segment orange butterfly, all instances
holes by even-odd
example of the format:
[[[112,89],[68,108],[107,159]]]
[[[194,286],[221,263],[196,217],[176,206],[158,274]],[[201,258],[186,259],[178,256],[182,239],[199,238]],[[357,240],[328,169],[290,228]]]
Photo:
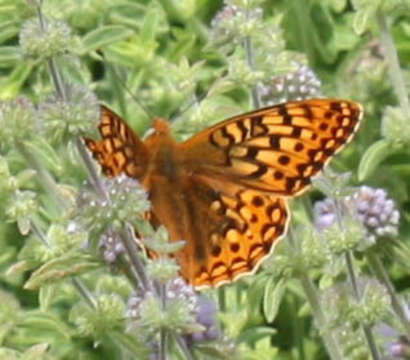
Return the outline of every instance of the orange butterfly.
[[[358,127],[363,111],[359,104],[345,100],[329,99],[314,99],[303,101],[290,102],[258,110],[231,118],[204,130],[182,143],[176,143],[171,136],[169,123],[162,119],[154,119],[154,133],[143,142],[119,116],[103,106],[99,128],[102,137],[100,141],[85,139],[86,144],[100,164],[105,175],[113,177],[123,173],[138,180],[149,193],[152,205],[151,220],[155,225],[162,224],[166,226],[172,241],[186,240],[186,246],[174,255],[180,264],[181,274],[191,285],[199,288],[224,284],[256,271],[261,262],[270,255],[278,241],[286,232],[290,216],[286,198],[299,195],[307,189],[312,179],[352,137]]]

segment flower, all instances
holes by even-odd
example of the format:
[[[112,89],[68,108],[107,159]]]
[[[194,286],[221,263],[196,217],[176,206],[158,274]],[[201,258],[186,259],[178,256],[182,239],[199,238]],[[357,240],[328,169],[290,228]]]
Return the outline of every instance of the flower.
[[[381,340],[382,346],[381,346],[385,360],[402,359],[410,359],[410,339],[406,336],[402,334],[396,329],[387,323],[383,322],[376,326],[374,331],[377,337]],[[407,304],[404,308],[405,315],[408,321],[410,321],[410,308]]]
[[[14,146],[15,142],[21,142],[30,139],[38,130],[36,119],[38,118],[35,107],[27,98],[20,96],[13,100],[4,101],[0,102],[0,151]]]
[[[188,285],[183,279],[179,277],[168,282],[165,287],[166,291],[165,309],[158,308],[160,300],[154,291],[139,290],[132,295],[129,299],[127,307],[126,315],[129,321],[128,330],[130,331],[136,328],[149,325],[153,327],[160,326],[173,327],[184,334],[188,345],[207,340],[215,340],[220,338],[221,334],[217,325],[216,317],[217,309],[216,305],[213,300],[206,297],[195,292],[192,286]],[[192,321],[197,324],[189,324]]]
[[[123,245],[118,236],[115,232],[109,231],[107,233],[103,234],[100,238],[98,245],[103,254],[104,259],[107,263],[112,264],[116,261],[117,257],[122,254],[125,250]]]
[[[42,120],[42,124],[44,128],[45,136],[55,142],[60,142],[65,138],[76,138],[85,134],[92,133],[98,124],[99,120],[99,108],[98,101],[94,93],[88,89],[80,85],[64,85],[65,99],[63,99],[58,95],[52,96],[39,105],[39,115]]]
[[[206,329],[201,332],[196,332],[191,334],[187,336],[187,340],[189,344],[195,343],[203,341],[215,340],[221,338],[221,334],[220,330],[217,325],[217,321],[216,317],[217,311],[217,307],[214,301],[207,297],[202,295],[197,297],[197,306],[196,321]]]
[[[373,239],[384,236],[389,237],[393,237],[397,235],[400,215],[393,200],[389,198],[386,191],[382,189],[377,189],[366,186],[361,186],[357,192],[352,195],[346,196],[340,200],[342,212],[348,214],[357,218],[365,228],[368,237]],[[315,226],[320,230],[328,228],[335,223],[337,215],[333,199],[327,198],[322,201],[315,202],[314,209]]]
[[[115,227],[125,223],[135,224],[142,216],[142,214],[149,210],[150,204],[148,200],[147,192],[142,188],[137,180],[130,178],[125,175],[120,175],[112,179],[106,178],[101,179],[102,187],[106,190],[107,198],[103,197],[91,189],[87,183],[82,190],[78,199],[78,205],[77,216],[78,220],[84,227],[101,234],[106,231],[108,227],[115,229]]]
[[[211,37],[213,42],[218,45],[228,44],[228,48],[231,49],[236,44],[240,43],[244,38],[254,31],[256,27],[260,26],[263,13],[262,8],[258,7],[246,9],[233,4],[225,4],[223,8],[216,14],[211,23]]]
[[[258,88],[262,102],[266,105],[272,105],[288,101],[305,99],[319,96],[321,83],[316,74],[306,65],[304,65],[294,62],[294,64],[297,68],[296,71],[288,73],[282,76],[271,77],[269,80],[258,83]]]
[[[48,20],[41,23],[39,19],[28,19],[23,25],[20,34],[20,45],[25,56],[35,58],[46,59],[63,54],[69,49],[72,42],[71,33],[71,29],[65,22],[53,20]]]

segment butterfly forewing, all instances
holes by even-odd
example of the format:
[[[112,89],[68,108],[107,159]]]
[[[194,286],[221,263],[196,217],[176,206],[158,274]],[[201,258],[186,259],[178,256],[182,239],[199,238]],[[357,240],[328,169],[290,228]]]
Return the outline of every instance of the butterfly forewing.
[[[145,146],[138,137],[121,118],[105,106],[101,107],[99,130],[103,140],[97,141],[88,138],[84,138],[85,143],[100,164],[105,175],[111,177],[124,173],[131,177],[138,177],[144,173],[148,160],[148,151]]]
[[[211,182],[234,183],[253,189],[285,196],[294,196],[304,191],[311,182],[311,178],[319,172],[333,155],[341,149],[351,138],[357,127],[362,114],[362,108],[356,103],[344,100],[328,99],[317,99],[298,102],[291,102],[267,108],[232,118],[203,131],[181,145],[187,149],[186,161]]]

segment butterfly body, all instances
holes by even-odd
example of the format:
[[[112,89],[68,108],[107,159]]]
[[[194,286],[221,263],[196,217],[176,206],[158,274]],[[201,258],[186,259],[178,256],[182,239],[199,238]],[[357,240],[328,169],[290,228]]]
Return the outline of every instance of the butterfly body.
[[[172,138],[169,124],[163,119],[154,120],[154,132],[142,142],[121,118],[103,106],[99,125],[102,141],[86,140],[86,144],[100,163],[105,174],[112,177],[122,173],[139,180],[148,192],[152,206],[150,217],[153,225],[165,224],[172,241],[186,240],[186,246],[175,254],[181,269],[181,274],[190,283],[198,288],[209,286],[218,286],[254,272],[266,257],[270,255],[281,237],[285,234],[290,217],[286,198],[297,196],[307,189],[312,179],[343,145],[349,141],[357,128],[362,114],[361,106],[349,101],[333,99],[316,99],[298,102],[292,102],[263,109],[229,119],[204,130],[183,143],[178,143]]]

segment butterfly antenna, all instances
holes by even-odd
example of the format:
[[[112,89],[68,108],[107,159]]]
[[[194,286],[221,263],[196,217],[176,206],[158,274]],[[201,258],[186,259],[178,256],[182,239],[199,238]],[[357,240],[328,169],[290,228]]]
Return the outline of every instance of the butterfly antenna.
[[[183,109],[182,110],[178,110],[170,116],[170,122],[172,122],[177,118],[181,116],[186,112],[193,106],[200,103],[208,96],[208,92],[206,92],[201,95],[197,97],[196,95],[194,99],[194,100],[190,103]]]
[[[101,51],[100,54],[103,57],[103,61],[105,65],[113,75],[115,79],[123,88],[132,98],[140,107],[146,114],[150,119],[153,119],[157,117],[137,98],[126,84],[120,77],[117,73],[117,72],[114,66],[108,63],[103,53]]]

